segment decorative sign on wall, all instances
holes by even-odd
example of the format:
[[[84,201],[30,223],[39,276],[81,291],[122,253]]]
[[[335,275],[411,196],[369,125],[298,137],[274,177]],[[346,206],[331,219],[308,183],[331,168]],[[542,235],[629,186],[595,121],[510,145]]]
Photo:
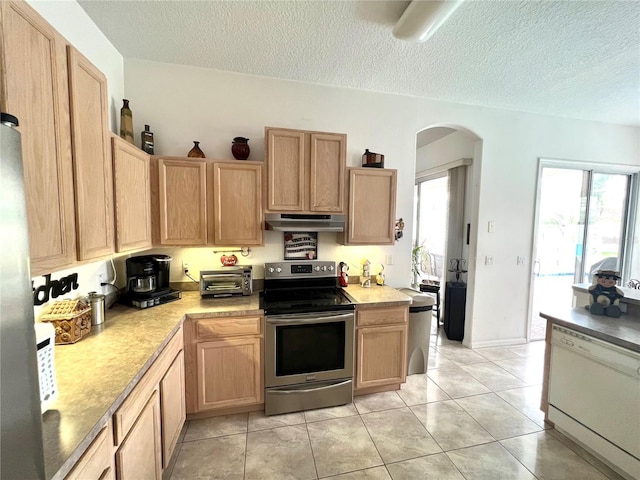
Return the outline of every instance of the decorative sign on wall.
[[[295,260],[304,259],[308,260],[317,259],[317,232],[284,232],[284,260]]]
[[[34,287],[32,282],[33,297],[35,306],[43,305],[51,299],[49,298],[56,298],[79,288],[77,273],[73,273],[58,280],[51,280],[51,274],[44,275],[45,284],[38,287]]]

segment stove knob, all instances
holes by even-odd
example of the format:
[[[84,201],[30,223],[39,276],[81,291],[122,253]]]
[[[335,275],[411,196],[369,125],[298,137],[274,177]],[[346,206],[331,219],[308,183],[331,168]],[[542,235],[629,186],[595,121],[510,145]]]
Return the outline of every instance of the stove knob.
[[[328,266],[328,269],[331,273],[334,269],[334,266],[333,265],[329,265],[331,266]]]
[[[274,271],[275,271],[273,267],[269,267],[268,270],[269,273],[274,273]]]
[[[320,266],[316,266],[315,265],[314,270],[318,272],[319,270],[320,272]]]
[[[327,267],[326,266],[322,266],[321,269],[323,272],[327,270]]]
[[[280,267],[276,267],[276,271],[277,273],[281,273],[282,272],[282,268]]]

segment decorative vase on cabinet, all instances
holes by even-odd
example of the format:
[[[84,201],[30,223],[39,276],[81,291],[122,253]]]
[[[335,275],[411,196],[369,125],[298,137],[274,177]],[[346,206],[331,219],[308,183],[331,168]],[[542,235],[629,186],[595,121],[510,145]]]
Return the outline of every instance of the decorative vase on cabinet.
[[[197,158],[205,158],[205,154],[204,153],[199,147],[199,141],[194,141],[194,147],[189,151],[187,155],[188,157]]]
[[[250,148],[248,144],[249,139],[242,137],[235,137],[233,140],[231,150],[233,155],[235,159],[240,160],[245,160],[249,157],[250,153]]]
[[[120,137],[132,144],[134,144],[132,115],[132,112],[129,106],[129,99],[123,99],[123,106],[121,109]]]

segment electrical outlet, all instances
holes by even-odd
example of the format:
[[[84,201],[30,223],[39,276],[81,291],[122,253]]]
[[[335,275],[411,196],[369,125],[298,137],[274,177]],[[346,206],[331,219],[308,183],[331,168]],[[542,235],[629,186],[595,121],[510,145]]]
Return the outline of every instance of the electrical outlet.
[[[386,265],[393,265],[393,256],[391,254],[387,254],[385,258],[385,261]]]
[[[98,273],[97,278],[99,286],[100,285],[105,282],[105,274],[103,273]]]
[[[189,264],[187,262],[183,261],[182,265],[183,267],[183,271],[184,273],[188,272],[189,268]]]

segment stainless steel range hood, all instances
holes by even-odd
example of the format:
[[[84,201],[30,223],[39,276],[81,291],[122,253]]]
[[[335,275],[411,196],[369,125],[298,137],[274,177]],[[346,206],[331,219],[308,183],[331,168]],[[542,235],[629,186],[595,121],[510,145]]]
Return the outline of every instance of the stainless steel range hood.
[[[294,232],[316,232],[323,231],[340,232],[344,231],[345,215],[315,214],[266,214],[265,219],[265,225],[267,230]]]

